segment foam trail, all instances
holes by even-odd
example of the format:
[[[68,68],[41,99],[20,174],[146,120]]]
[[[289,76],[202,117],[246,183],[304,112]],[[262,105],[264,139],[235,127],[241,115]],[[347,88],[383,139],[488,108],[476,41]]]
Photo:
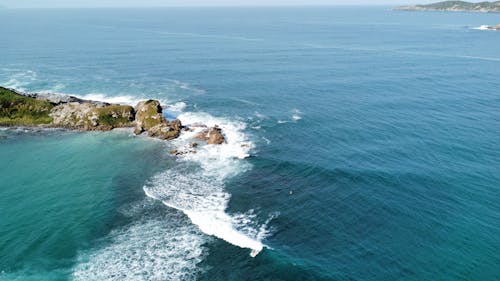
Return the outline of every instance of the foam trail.
[[[214,236],[234,245],[243,248],[247,248],[252,250],[251,254],[254,256],[260,252],[264,246],[260,240],[250,231],[241,231],[237,229],[233,218],[225,212],[230,195],[224,191],[224,187],[222,181],[210,176],[205,172],[196,171],[188,172],[194,168],[180,164],[181,168],[175,168],[158,175],[152,180],[152,184],[144,187],[144,190],[147,196],[161,201],[166,205],[170,207],[181,211],[188,216],[192,223],[198,226],[201,231],[208,235]]]
[[[294,121],[297,121],[302,119],[302,112],[298,109],[294,108],[296,109],[293,109],[293,113],[292,118]]]
[[[150,200],[146,200],[135,206],[128,206],[123,214],[134,218],[133,224],[114,230],[105,238],[112,243],[106,243],[103,247],[79,253],[78,259],[79,263],[73,268],[72,280],[176,280],[196,280],[198,275],[204,270],[199,264],[207,254],[204,244],[209,240],[180,214],[172,213],[165,213],[164,209]]]
[[[188,37],[203,38],[225,39],[228,40],[250,41],[264,41],[263,39],[259,38],[252,38],[240,36],[222,35],[202,34],[198,33],[178,32],[158,31],[144,30],[140,29],[140,31],[154,33],[165,35],[184,36]]]
[[[486,25],[480,25],[482,26],[472,28],[472,29],[477,30],[494,30],[489,27],[491,26]]]
[[[241,232],[237,231],[232,225],[230,216],[223,212],[213,212],[211,213],[203,212],[183,211],[191,220],[195,224],[200,228],[200,230],[209,235],[215,236],[241,248],[247,248],[251,249],[251,256],[254,257],[263,250],[263,244],[256,239],[251,238]]]
[[[190,91],[195,93],[202,94],[206,92],[204,91],[206,90],[195,87],[188,83],[177,80],[171,79],[172,80],[168,80],[173,83],[174,86],[179,88],[183,90]]]
[[[23,92],[27,91],[27,87],[32,83],[38,80],[38,76],[36,72],[34,71],[29,70],[25,71],[19,71],[14,73],[8,77],[8,81],[2,83],[4,87],[12,88]]]
[[[103,94],[97,93],[92,93],[76,97],[87,100],[101,101],[110,103],[115,104],[125,104],[134,106],[141,100],[136,97],[127,95],[117,96],[107,96]]]
[[[161,201],[167,206],[181,211],[204,233],[221,239],[229,243],[242,248],[247,248],[251,250],[250,256],[256,256],[266,246],[261,242],[265,237],[266,225],[254,226],[255,217],[246,214],[230,215],[225,212],[231,196],[225,191],[224,184],[225,179],[236,175],[250,168],[248,163],[241,160],[249,156],[249,152],[254,145],[243,132],[246,125],[242,122],[214,117],[205,113],[186,112],[177,117],[186,125],[191,125],[194,131],[185,133],[171,143],[181,150],[192,142],[192,137],[206,127],[196,124],[204,124],[209,127],[217,125],[221,127],[226,139],[226,143],[219,145],[201,145],[197,150],[197,154],[187,154],[179,158],[179,162],[175,167],[155,176],[144,188],[146,195]]]
[[[182,112],[186,107],[186,103],[182,102],[175,102],[177,103],[173,104],[166,105],[166,109],[173,112]]]

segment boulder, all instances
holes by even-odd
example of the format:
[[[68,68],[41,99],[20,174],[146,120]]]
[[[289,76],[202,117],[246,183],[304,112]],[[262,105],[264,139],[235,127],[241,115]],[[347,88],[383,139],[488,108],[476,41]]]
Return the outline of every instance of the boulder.
[[[170,150],[170,154],[177,156],[179,156],[189,154],[195,154],[197,153],[196,150],[181,150],[173,149],[175,150]]]
[[[177,138],[180,134],[180,129],[176,129],[170,126],[169,122],[165,122],[157,125],[153,127],[148,130],[147,131],[148,136],[158,138],[164,140],[169,140]]]
[[[134,133],[137,135],[146,132],[148,136],[158,138],[164,140],[169,140],[177,138],[183,128],[180,120],[176,119],[170,122],[163,117],[162,108],[159,101],[156,100],[140,101],[136,106],[135,125]]]
[[[219,127],[215,126],[209,130],[207,144],[217,144],[217,145],[221,144],[225,142],[225,138],[222,133],[222,131]]]
[[[165,121],[162,114],[162,108],[159,101],[155,100],[149,100],[145,101],[142,101],[137,104],[135,108],[135,126],[134,133],[139,134],[152,128],[156,126]]]
[[[199,140],[206,141],[207,141],[207,144],[214,144],[218,145],[226,142],[224,135],[222,134],[222,130],[217,125],[211,128],[207,129],[206,129],[197,134],[194,138]]]
[[[171,121],[170,120],[169,125],[173,130],[178,131],[180,132],[184,127],[182,125],[181,121],[177,119],[175,119]]]
[[[194,136],[194,138],[199,140],[206,141],[209,139],[209,129],[206,129],[202,131],[201,132]]]

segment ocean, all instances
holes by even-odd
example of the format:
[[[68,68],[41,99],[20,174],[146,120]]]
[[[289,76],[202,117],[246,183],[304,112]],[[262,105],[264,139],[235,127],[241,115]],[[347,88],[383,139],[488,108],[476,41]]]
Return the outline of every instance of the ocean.
[[[149,98],[162,101],[166,118],[178,118],[185,124],[220,125],[226,136],[227,144],[199,146],[198,153],[175,157],[168,152],[190,142],[186,136],[168,143],[138,136],[125,129],[108,132],[75,132],[57,129],[0,128],[0,280],[464,280],[500,280],[500,32],[475,29],[483,25],[500,24],[500,14],[394,12],[388,7],[330,7],[278,7],[115,9],[0,9],[0,85],[24,91],[69,94],[84,98],[131,104]]]

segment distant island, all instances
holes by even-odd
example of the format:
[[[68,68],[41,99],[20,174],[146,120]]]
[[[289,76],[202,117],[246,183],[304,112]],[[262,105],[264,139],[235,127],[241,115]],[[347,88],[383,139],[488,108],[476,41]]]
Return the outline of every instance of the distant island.
[[[500,12],[500,1],[492,2],[484,2],[474,3],[462,1],[445,1],[436,3],[423,5],[403,6],[397,7],[392,10],[401,11],[434,11],[457,12],[475,12],[492,13],[496,13]]]

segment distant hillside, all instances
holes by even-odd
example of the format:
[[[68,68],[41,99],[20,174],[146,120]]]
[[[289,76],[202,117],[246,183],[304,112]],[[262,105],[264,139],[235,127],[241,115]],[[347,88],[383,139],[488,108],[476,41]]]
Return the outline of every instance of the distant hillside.
[[[405,6],[397,7],[393,10],[408,11],[438,11],[461,12],[500,12],[500,1],[492,2],[487,2],[473,3],[461,1],[445,1],[432,4],[423,5]]]

